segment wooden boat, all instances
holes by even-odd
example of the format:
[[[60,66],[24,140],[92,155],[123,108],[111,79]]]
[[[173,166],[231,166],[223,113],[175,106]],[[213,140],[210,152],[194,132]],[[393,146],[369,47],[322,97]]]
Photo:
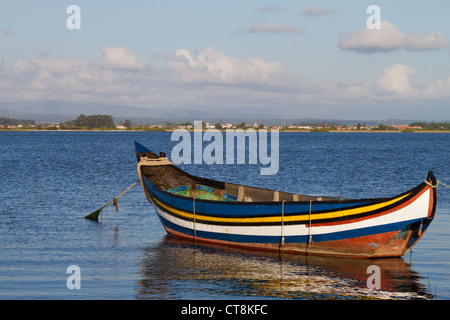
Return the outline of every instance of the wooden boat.
[[[329,197],[318,197],[288,193],[218,181],[191,175],[177,167],[167,159],[164,153],[156,154],[135,141],[135,147],[138,164],[137,169],[143,189],[148,201],[153,205],[166,231],[173,236],[201,242],[265,250],[280,250],[287,252],[308,254],[371,258],[401,256],[411,249],[423,235],[434,217],[436,208],[436,179],[431,171],[424,182],[401,194],[387,198],[357,199],[345,199]]]

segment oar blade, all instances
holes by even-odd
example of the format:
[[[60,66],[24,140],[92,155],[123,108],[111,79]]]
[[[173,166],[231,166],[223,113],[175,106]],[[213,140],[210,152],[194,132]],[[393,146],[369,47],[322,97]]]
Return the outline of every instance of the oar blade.
[[[93,221],[97,221],[98,223],[98,217],[100,214],[102,210],[100,209],[97,210],[87,216],[85,216],[85,218]]]

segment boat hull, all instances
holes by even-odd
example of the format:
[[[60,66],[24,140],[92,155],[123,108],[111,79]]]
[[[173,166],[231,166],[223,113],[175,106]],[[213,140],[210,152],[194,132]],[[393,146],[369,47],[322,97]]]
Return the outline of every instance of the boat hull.
[[[178,237],[194,241],[263,250],[281,250],[285,252],[320,255],[373,258],[378,257],[395,257],[404,255],[424,234],[434,215],[434,189],[425,185],[418,191],[409,192],[406,200],[402,195],[394,199],[395,207],[390,204],[393,200],[388,200],[381,202],[387,204],[388,209],[366,217],[326,223],[322,222],[314,223],[316,212],[311,212],[311,222],[270,224],[261,223],[262,216],[254,217],[255,223],[243,223],[241,218],[235,218],[235,223],[213,223],[204,219],[204,212],[195,214],[193,210],[180,209],[177,203],[180,199],[161,196],[162,192],[152,188],[151,183],[145,179],[144,186],[159,217],[161,222],[168,234]],[[190,200],[194,208],[195,201]],[[199,208],[200,200],[196,200]],[[233,222],[233,217],[227,220]],[[310,204],[313,209],[316,205]],[[285,207],[290,206],[285,203]]]
[[[338,199],[313,197],[231,184],[193,176],[176,167],[163,156],[158,156],[137,143],[138,172],[146,198],[153,206],[163,226],[169,235],[198,242],[203,242],[238,247],[288,252],[293,253],[364,258],[391,257],[401,256],[411,249],[424,234],[434,217],[436,206],[436,179],[430,171],[427,179],[416,187],[401,194],[388,198],[360,199]]]

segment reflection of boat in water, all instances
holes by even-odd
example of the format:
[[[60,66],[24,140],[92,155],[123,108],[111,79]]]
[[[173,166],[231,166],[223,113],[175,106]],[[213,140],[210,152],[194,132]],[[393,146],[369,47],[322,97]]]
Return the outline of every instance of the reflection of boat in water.
[[[268,298],[319,299],[425,299],[430,297],[425,288],[420,282],[421,277],[401,258],[379,259],[353,259],[334,257],[311,256],[261,251],[204,244],[193,246],[191,241],[168,236],[156,246],[144,248],[141,266],[141,279],[137,284],[138,299],[234,299],[242,297]],[[366,282],[369,276],[366,269],[371,265],[377,265],[381,270],[380,290],[371,290],[367,288]]]
[[[148,200],[154,207],[164,227],[169,234],[182,238],[211,243],[264,250],[281,250],[288,252],[355,257],[359,258],[398,257],[410,250],[424,234],[434,217],[436,205],[436,179],[430,171],[426,180],[414,188],[401,194],[387,198],[361,199],[339,199],[328,197],[314,197],[240,185],[194,176],[176,167],[162,153],[160,157],[136,142],[135,146],[138,163],[138,172],[143,189]]]

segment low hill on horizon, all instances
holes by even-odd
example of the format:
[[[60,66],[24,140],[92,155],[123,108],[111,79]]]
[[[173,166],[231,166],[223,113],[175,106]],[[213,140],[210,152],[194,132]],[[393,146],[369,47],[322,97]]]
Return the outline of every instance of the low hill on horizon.
[[[0,102],[0,117],[32,120],[42,123],[63,122],[73,120],[81,114],[89,115],[104,114],[113,116],[114,121],[118,124],[128,119],[135,124],[163,125],[167,122],[174,123],[192,122],[196,120],[200,120],[214,124],[220,122],[237,124],[243,122],[248,124],[285,125],[316,123],[330,123],[344,125],[355,125],[360,122],[370,126],[381,124],[392,125],[405,125],[415,122],[426,122],[421,119],[349,119],[323,118],[281,117],[276,117],[266,108],[250,109],[245,110],[230,108],[208,107],[204,106],[180,108],[148,108],[91,103],[87,104],[62,102],[58,101],[46,101],[44,102]],[[433,122],[447,122],[443,120],[437,120]]]

